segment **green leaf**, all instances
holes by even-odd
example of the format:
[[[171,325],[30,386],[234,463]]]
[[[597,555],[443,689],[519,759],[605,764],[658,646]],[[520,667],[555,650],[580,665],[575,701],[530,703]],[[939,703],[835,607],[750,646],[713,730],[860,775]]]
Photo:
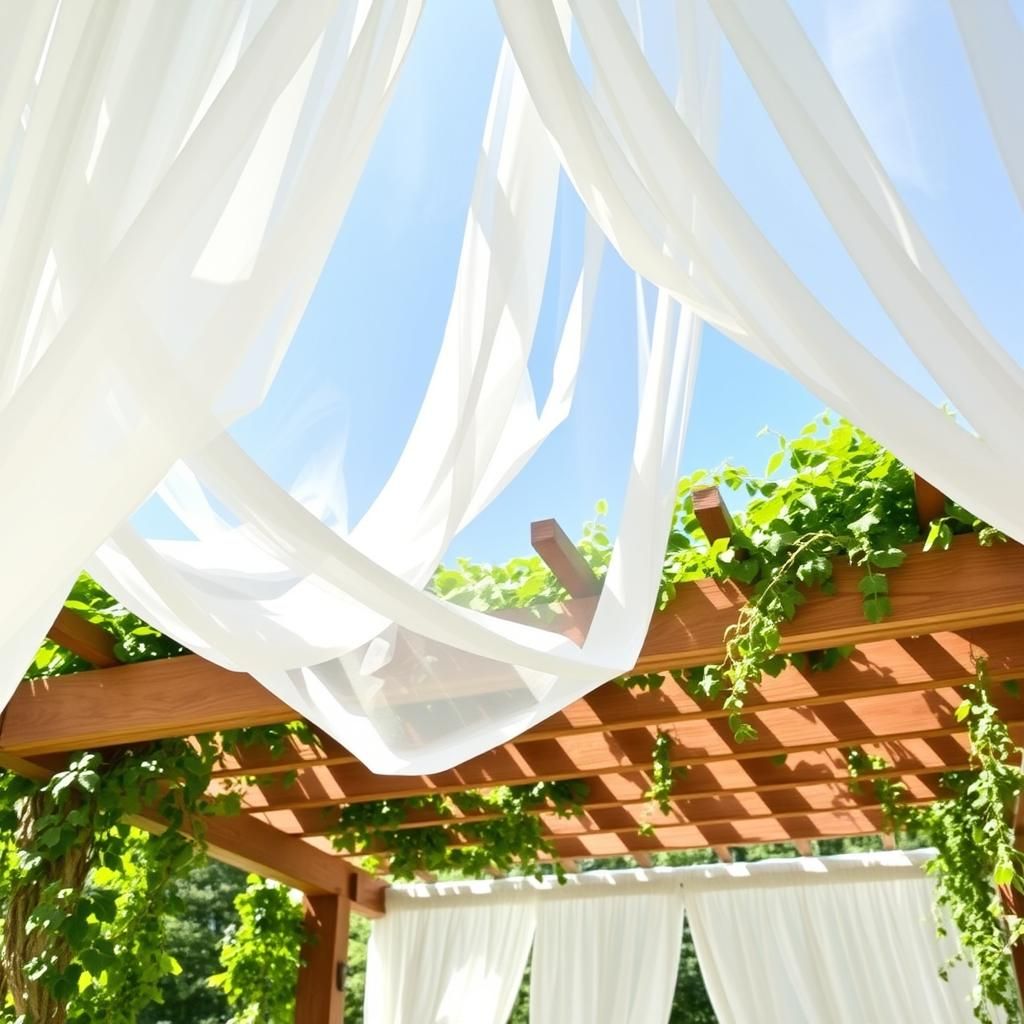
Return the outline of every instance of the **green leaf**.
[[[961,722],[971,713],[972,703],[969,699],[964,699],[957,708],[955,712],[955,718],[957,722]]]
[[[871,623],[879,623],[892,613],[892,607],[889,598],[885,596],[872,596],[864,598],[863,607],[865,616]]]

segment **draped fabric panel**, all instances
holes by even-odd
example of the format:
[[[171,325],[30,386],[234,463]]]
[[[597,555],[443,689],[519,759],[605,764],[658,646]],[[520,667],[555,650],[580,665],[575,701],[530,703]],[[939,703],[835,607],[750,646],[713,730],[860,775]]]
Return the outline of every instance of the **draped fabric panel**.
[[[551,893],[537,903],[537,928],[531,971],[530,1024],[665,1024],[671,1012],[683,929],[684,908],[678,879],[643,875],[622,879],[608,871],[575,877],[590,883],[563,894]]]
[[[713,865],[687,874],[683,883],[688,917],[704,980],[720,1024],[795,1024],[929,1021],[938,1024],[965,1024],[974,1019],[971,1005],[973,977],[963,965],[951,970],[949,982],[939,979],[939,969],[956,949],[955,938],[937,939],[932,904],[933,882],[920,870],[930,851]]]
[[[550,877],[397,886],[389,890],[387,914],[373,925],[367,976],[367,1021],[376,1024],[506,1020],[520,984],[531,941],[530,1016],[532,1024],[651,1024],[668,1019],[672,1007],[685,910],[707,989],[720,1024],[850,1024],[927,1021],[937,1024],[966,1024],[974,1019],[971,1003],[974,978],[970,969],[958,964],[943,981],[938,972],[956,949],[956,930],[939,940],[933,915],[933,883],[922,869],[935,851],[919,850],[646,870],[602,871],[567,876],[565,886]],[[478,1017],[468,1008],[477,1000]]]
[[[779,240],[766,236],[702,151],[692,131],[672,105],[615,0],[570,3],[598,81],[613,101],[605,113],[587,89],[554,27],[556,2],[525,4],[496,0],[509,42],[566,169],[591,212],[623,257],[646,277],[688,301],[710,324],[793,375],[826,403],[854,420],[953,498],[1018,539],[1024,539],[1021,496],[1013,479],[1014,440],[1021,428],[1022,368],[991,335],[936,253],[852,115],[843,96],[786,0],[710,0],[708,7],[803,178],[856,269],[889,321],[969,425],[950,418],[845,326],[779,254]],[[1007,6],[964,3],[955,5],[991,122],[1012,179],[1017,180],[1011,105],[998,67],[1012,68],[1020,33]],[[703,210],[694,228],[686,224],[672,185],[682,178]]]
[[[9,695],[86,559],[151,491],[180,457],[218,438],[227,425],[259,404],[303,311],[348,205],[419,16],[417,0],[378,0],[368,5],[318,0],[302,4],[255,1],[242,4],[55,2],[5,5],[3,46],[15,47],[4,64],[0,108],[0,427],[0,476],[19,499],[5,502],[0,542],[5,577],[19,582],[1,597],[0,692]],[[47,497],[55,467],[60,467],[62,494],[82,497],[73,504]]]
[[[495,0],[504,32],[445,329],[435,341],[437,359],[403,449],[376,497],[352,528],[320,512],[329,502],[288,490],[225,429],[264,401],[349,206],[419,23],[420,0],[133,4],[39,2],[3,10],[0,148],[0,423],[0,474],[24,499],[5,503],[0,558],[15,587],[0,596],[0,695],[9,695],[82,564],[141,617],[219,665],[248,672],[378,772],[437,772],[511,738],[635,663],[655,602],[704,322],[786,371],[983,519],[1024,541],[1024,481],[1016,470],[1024,371],[977,305],[942,217],[925,221],[922,199],[892,172],[808,25],[816,13],[781,0],[679,0],[674,4],[621,4],[615,0]],[[637,414],[613,429],[632,437],[615,546],[593,618],[575,639],[437,599],[427,585],[461,531],[500,497],[573,411],[599,286],[603,235],[637,275]],[[868,340],[815,276],[817,250],[755,214],[718,163],[723,132],[745,139],[751,125],[718,117],[723,83],[747,89],[848,271],[841,283],[870,306],[883,337]],[[953,0],[943,12],[1009,195],[1021,196],[1018,81],[1024,35],[1009,0]],[[563,228],[562,168],[586,209],[569,305],[559,325],[546,400],[539,401],[535,370],[553,246]],[[156,488],[175,540],[146,535],[126,518]],[[60,465],[62,494],[86,495],[69,520],[64,503],[46,498],[52,466]],[[956,215],[963,195],[940,196],[930,204]],[[958,409],[954,418],[932,404],[934,386]],[[993,258],[992,270],[1019,262],[1019,251]],[[602,468],[586,489],[607,497]],[[648,323],[644,282],[658,290]],[[920,371],[910,379],[896,349]]]
[[[580,272],[554,359],[549,397],[538,410],[529,365],[553,233],[558,160],[507,48],[499,59],[450,311],[435,370],[404,451],[379,496],[350,531],[325,522],[277,484],[230,436],[221,436],[179,466],[179,486],[164,487],[167,501],[195,539],[152,543],[124,525],[88,564],[91,572],[149,622],[225,668],[247,671],[378,772],[421,774],[445,769],[518,734],[635,663],[652,613],[675,496],[675,484],[699,348],[700,322],[664,292],[656,300],[640,382],[640,406],[617,540],[589,630],[581,643],[551,632],[440,601],[424,589],[456,532],[494,499],[569,412],[589,324],[601,254],[600,235],[587,222]],[[695,126],[712,124],[717,111],[687,93]],[[702,130],[710,147],[715,133]]]
[[[374,923],[368,948],[364,1019],[367,1024],[506,1024],[521,983],[535,933],[535,906],[532,900],[453,902],[418,900],[399,888],[387,892],[386,914]]]

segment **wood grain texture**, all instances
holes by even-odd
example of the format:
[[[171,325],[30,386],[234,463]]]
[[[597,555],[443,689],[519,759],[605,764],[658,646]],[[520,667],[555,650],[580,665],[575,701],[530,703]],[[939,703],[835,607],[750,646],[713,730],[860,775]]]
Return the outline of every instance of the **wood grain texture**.
[[[97,668],[117,666],[119,662],[114,652],[116,640],[114,636],[102,628],[67,608],[62,608],[47,634],[48,638],[64,648],[73,652]]]
[[[289,785],[268,778],[246,796],[249,807],[266,809],[388,799],[473,788],[483,788],[650,769],[655,730],[637,729],[606,734],[598,733],[508,745],[471,760],[450,771],[427,777],[374,775],[360,763],[303,768]],[[756,740],[738,744],[724,719],[686,721],[664,728],[673,740],[671,763],[689,768],[771,759],[873,744],[903,745],[909,739],[935,740],[963,734],[963,726],[954,719],[962,697],[952,688],[925,692],[862,698],[816,708],[767,710],[747,718],[760,734]],[[994,693],[994,701],[1005,721],[1012,726],[1024,723],[1024,701],[1006,691]]]
[[[294,1020],[296,1024],[341,1024],[344,1012],[345,994],[338,968],[347,964],[350,915],[347,895],[324,894],[304,897],[304,923],[309,939],[302,947],[300,968],[297,981]]]

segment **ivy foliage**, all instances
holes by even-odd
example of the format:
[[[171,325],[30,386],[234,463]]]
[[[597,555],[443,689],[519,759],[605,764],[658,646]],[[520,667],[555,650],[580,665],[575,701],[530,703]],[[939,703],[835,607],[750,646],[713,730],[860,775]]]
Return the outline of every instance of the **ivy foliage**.
[[[1002,1019],[1012,1024],[1020,1024],[1022,1013],[1009,948],[1024,939],[1024,921],[1012,910],[1012,900],[1024,893],[1024,858],[1015,841],[1014,813],[1024,788],[1021,755],[991,699],[991,683],[984,660],[977,661],[977,681],[962,688],[964,698],[955,715],[966,724],[971,745],[971,770],[945,773],[940,782],[949,797],[923,806],[909,803],[905,785],[891,778],[871,778],[892,768],[885,759],[854,748],[846,756],[855,788],[869,781],[892,827],[921,836],[938,851],[927,867],[936,880],[936,918],[939,934],[945,934],[950,919],[959,931],[960,946],[943,971],[964,960],[977,972],[978,982],[974,995],[974,1017],[984,1024]]]
[[[4,913],[4,945],[0,961],[10,1016],[32,1023],[131,1024],[146,1005],[160,998],[160,979],[180,968],[163,950],[163,919],[175,909],[176,897],[172,882],[203,857],[203,815],[236,808],[237,801],[212,799],[206,791],[217,750],[212,742],[175,740],[145,748],[85,753],[44,783],[7,773],[0,776],[0,833],[4,838],[0,870],[0,899]],[[124,817],[154,809],[168,825],[160,834],[144,833],[125,823]]]
[[[556,854],[538,814],[543,810],[565,817],[579,816],[588,789],[576,779],[494,789],[354,804],[344,807],[331,831],[333,846],[348,854],[365,854],[364,866],[372,870],[382,867],[387,857],[387,870],[398,880],[410,880],[420,872],[456,873],[473,877],[492,870],[540,873],[539,858]],[[437,823],[416,826],[416,817]],[[555,872],[562,878],[562,867],[556,863]]]
[[[306,937],[303,921],[303,908],[290,889],[272,881],[249,874],[246,888],[234,899],[240,922],[229,928],[222,945],[219,959],[224,971],[209,978],[209,984],[224,993],[232,1013],[229,1024],[289,1024],[293,1021],[297,974],[300,966],[300,949]]]

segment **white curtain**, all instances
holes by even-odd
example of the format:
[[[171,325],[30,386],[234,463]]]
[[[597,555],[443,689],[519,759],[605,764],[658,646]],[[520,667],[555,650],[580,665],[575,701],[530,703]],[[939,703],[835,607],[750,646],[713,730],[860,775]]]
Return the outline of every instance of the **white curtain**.
[[[495,0],[508,41],[499,58],[446,329],[418,417],[384,487],[352,529],[325,514],[325,494],[289,493],[224,430],[265,397],[349,204],[418,23],[420,0],[132,4],[42,2],[3,9],[0,121],[0,422],[0,477],[19,492],[3,509],[3,567],[20,584],[0,597],[0,693],[9,694],[82,564],[141,616],[212,661],[250,673],[378,772],[436,772],[507,740],[633,664],[654,607],[703,321],[780,366],[975,513],[1024,541],[1024,481],[1016,469],[1024,373],[974,304],[985,287],[949,269],[963,237],[926,211],[956,212],[978,190],[925,200],[890,173],[810,28],[817,6],[795,13],[784,0],[680,0],[675,4],[620,4],[614,0]],[[572,410],[597,289],[602,233],[659,295],[649,329],[639,284],[637,360],[641,402],[635,418],[608,426],[634,437],[615,549],[592,622],[574,639],[441,602],[423,589],[457,534],[494,501]],[[723,60],[726,84],[748,90],[850,274],[829,291],[817,277],[818,248],[735,193],[717,158],[724,131],[742,145],[750,125],[742,118],[718,119]],[[971,71],[1003,180],[1020,188],[1019,110],[1011,94],[1023,37],[1008,1],[953,0],[953,13],[934,4]],[[544,402],[536,400],[533,359],[558,212],[560,164],[591,215]],[[125,518],[155,487],[182,540],[141,535]],[[841,306],[847,293],[859,296],[883,329],[880,341],[862,342]],[[947,417],[901,369],[904,355],[956,406],[963,420]],[[987,270],[1008,275],[1024,250],[1019,234]],[[61,466],[61,500],[47,497],[52,466]],[[69,519],[66,495],[84,496]]]
[[[917,851],[716,865],[688,871],[683,882],[687,914],[705,983],[720,1024],[796,1024],[930,1021],[936,1024],[965,1024],[974,1019],[971,1007],[973,976],[963,965],[952,970],[948,982],[941,980],[937,971],[956,949],[955,937],[938,940],[932,908],[933,884],[920,868],[932,851]]]
[[[537,929],[532,960],[530,994],[530,1024],[665,1024],[671,1012],[682,938],[684,911],[681,883],[677,877],[649,871],[597,872],[574,876],[563,892],[546,892],[537,902]]]
[[[351,530],[326,522],[280,486],[227,435],[220,436],[180,465],[160,492],[194,540],[151,542],[124,525],[87,565],[93,574],[148,621],[214,662],[252,674],[304,716],[341,741],[374,771],[418,774],[445,769],[514,736],[633,664],[646,634],[658,587],[699,346],[700,322],[664,292],[658,296],[640,378],[641,398],[618,538],[589,630],[582,641],[442,602],[423,589],[456,533],[493,500],[569,412],[591,313],[601,248],[599,235],[587,224],[582,266],[552,368],[553,383],[542,409],[536,406],[529,365],[551,244],[559,166],[544,127],[506,48],[499,59],[448,322],[425,399],[401,457],[376,501]],[[687,115],[697,127],[714,124],[715,105],[696,102],[709,83],[701,81],[686,93]],[[700,133],[711,149],[715,133],[705,127]]]
[[[389,888],[386,897],[386,914],[374,922],[368,947],[364,1018],[366,1024],[506,1024],[521,984],[535,931],[535,905],[529,898],[475,899],[430,898],[430,887]],[[469,894],[473,884],[463,884],[457,888]]]
[[[852,113],[828,68],[786,0],[710,0],[706,5],[854,270],[895,337],[900,339],[967,422],[959,422],[935,406],[891,364],[886,347],[863,345],[815,292],[813,250],[800,250],[802,275],[795,272],[779,250],[789,241],[781,231],[767,236],[712,163],[658,81],[616,0],[569,0],[598,82],[611,101],[605,111],[587,90],[555,26],[556,0],[530,4],[496,0],[506,33],[533,97],[579,193],[620,254],[644,276],[686,299],[712,325],[789,372],[828,404],[871,433],[947,494],[1019,540],[1024,540],[1024,484],[1015,472],[1016,440],[1023,427],[1024,372],[1001,344],[993,338],[938,255]],[[993,128],[1013,181],[1019,169],[1011,83],[1016,71],[1002,77],[997,69],[1020,67],[1022,35],[1007,4],[953,0]],[[694,227],[675,187],[685,180],[703,213]],[[924,5],[926,18],[949,17],[938,5]],[[865,23],[883,15],[866,3]],[[840,38],[839,46],[864,47],[864,41]],[[944,197],[947,214],[956,197]],[[1021,247],[1009,259],[1019,264]]]
[[[686,910],[706,986],[720,1024],[903,1024],[910,1021],[965,1024],[972,1020],[973,972],[959,964],[943,982],[938,971],[956,948],[955,929],[942,941],[937,937],[932,908],[933,883],[922,868],[935,851],[913,851],[569,875],[562,887],[551,877],[397,886],[388,891],[387,914],[373,925],[367,975],[367,1021],[372,1024],[505,1021],[520,985],[531,942],[530,1017],[532,1024],[656,1024],[670,1017]]]
[[[0,437],[0,478],[6,484],[0,557],[6,579],[18,581],[0,597],[0,692],[9,695],[87,558],[149,494],[178,458],[209,443],[262,399],[319,275],[369,151],[419,14],[419,0],[252,2],[232,4],[39,0],[31,4],[5,4],[0,14],[3,87],[0,91]],[[61,500],[50,495],[59,466]]]

